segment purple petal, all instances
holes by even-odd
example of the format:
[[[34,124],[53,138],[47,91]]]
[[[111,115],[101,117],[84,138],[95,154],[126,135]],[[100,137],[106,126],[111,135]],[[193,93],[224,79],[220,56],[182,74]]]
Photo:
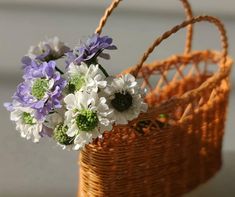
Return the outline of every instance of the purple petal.
[[[82,62],[86,62],[89,61],[98,56],[108,59],[110,57],[106,54],[101,54],[103,50],[107,49],[108,50],[113,50],[118,48],[114,45],[112,45],[112,38],[105,36],[101,37],[100,35],[96,34],[94,34],[87,40],[85,44],[83,42],[80,47],[76,48],[73,52],[73,56],[71,53],[67,54],[67,58],[66,63],[69,64],[72,62],[76,62],[74,63],[79,64]]]
[[[14,110],[13,105],[12,103],[8,102],[7,102],[3,104],[6,109],[11,112],[12,111]]]
[[[40,109],[44,107],[45,102],[42,100],[40,100],[34,104],[33,107],[36,109]]]
[[[44,125],[43,124],[43,128],[41,132],[40,133],[41,137],[52,137],[53,131],[52,129],[47,127]]]
[[[106,60],[110,59],[110,55],[106,53],[101,53],[98,55],[104,59],[108,59]]]

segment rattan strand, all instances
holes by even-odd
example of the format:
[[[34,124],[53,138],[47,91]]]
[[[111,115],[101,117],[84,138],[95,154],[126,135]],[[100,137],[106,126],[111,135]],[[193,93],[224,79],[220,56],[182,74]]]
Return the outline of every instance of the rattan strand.
[[[185,49],[185,53],[189,53],[191,50],[192,46],[193,30],[193,25],[189,25],[188,28],[188,30],[186,40]],[[180,0],[182,3],[184,7],[185,12],[187,19],[188,20],[192,19],[193,15],[193,13],[191,7],[191,6],[187,0]]]
[[[113,0],[112,3],[106,10],[103,17],[101,19],[99,25],[96,30],[95,33],[100,34],[101,34],[103,28],[106,23],[106,22],[108,18],[112,13],[113,11],[118,5],[122,0]]]

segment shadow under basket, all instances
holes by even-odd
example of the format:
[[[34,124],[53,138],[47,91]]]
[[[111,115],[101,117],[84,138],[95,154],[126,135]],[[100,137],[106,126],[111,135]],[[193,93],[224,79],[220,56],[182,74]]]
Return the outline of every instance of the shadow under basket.
[[[221,152],[229,90],[230,90],[229,77],[232,61],[228,56],[225,64],[221,62],[222,53],[211,51],[199,51],[186,54],[179,56],[173,56],[166,60],[161,62],[155,62],[143,65],[138,74],[137,78],[149,92],[146,96],[146,101],[149,106],[149,112],[139,115],[141,116],[127,125],[121,126],[115,126],[111,132],[106,132],[103,139],[98,139],[93,143],[88,145],[80,152],[79,165],[79,187],[78,196],[85,197],[115,197],[130,196],[135,197],[180,196],[206,181],[216,173],[221,168]],[[132,67],[124,72],[132,72]]]

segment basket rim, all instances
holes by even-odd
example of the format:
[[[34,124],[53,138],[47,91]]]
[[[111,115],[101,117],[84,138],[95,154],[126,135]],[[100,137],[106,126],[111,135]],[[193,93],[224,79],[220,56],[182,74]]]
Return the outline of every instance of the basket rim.
[[[222,59],[222,55],[223,55],[221,51],[211,50],[201,50],[197,51],[192,51],[186,54],[178,54],[172,55],[167,58],[163,60],[158,61],[154,61],[150,63],[144,64],[139,73],[137,78],[142,78],[147,69],[149,71],[169,69],[172,64],[179,63],[186,64],[191,62],[194,58],[198,58],[198,62],[205,61],[210,61],[214,63],[217,63],[219,67],[218,71],[215,72],[199,86],[193,89],[186,92],[182,96],[173,97],[166,101],[161,103],[158,105],[153,107],[146,112],[140,114],[138,118],[137,118],[129,123],[133,124],[141,120],[146,120],[152,117],[163,113],[167,113],[173,110],[178,106],[183,105],[190,102],[190,100],[193,100],[199,97],[202,92],[209,88],[209,89],[213,88],[222,80],[228,77],[230,73],[233,62],[232,58],[229,56],[226,57],[227,59],[225,64],[223,64]],[[135,69],[135,66],[132,66],[122,72],[121,74],[125,74],[130,73]]]
[[[226,67],[233,64],[233,59],[228,55],[226,58],[226,63],[223,67],[223,65],[221,65],[220,61],[222,61],[222,53],[221,51],[206,49],[208,50],[195,50],[190,52],[186,54],[175,54],[167,57],[162,60],[155,60],[149,63],[145,63],[140,71],[148,69],[147,70],[149,71],[158,70],[156,69],[161,70],[168,69],[169,67],[169,65],[179,63],[185,64],[190,63],[191,60],[195,58],[201,58],[199,62],[205,60],[203,61],[209,60],[213,60],[214,63],[219,63],[219,66],[223,68],[224,67]],[[121,74],[125,74],[130,73],[134,70],[136,65],[134,65],[122,71]],[[142,77],[142,72],[140,72],[137,78]]]

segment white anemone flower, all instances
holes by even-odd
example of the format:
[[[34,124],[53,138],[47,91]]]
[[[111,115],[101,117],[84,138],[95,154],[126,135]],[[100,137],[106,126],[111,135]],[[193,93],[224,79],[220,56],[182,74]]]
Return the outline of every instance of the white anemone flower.
[[[128,124],[128,121],[130,121],[138,117],[141,112],[146,112],[148,107],[143,98],[144,94],[144,92],[140,87],[135,79],[135,77],[130,74],[126,74],[121,76],[117,78],[110,78],[109,83],[105,89],[104,90],[105,96],[110,109],[112,109],[112,111],[111,118],[114,120],[116,125],[121,124]]]
[[[34,118],[35,111],[34,109],[27,107],[23,107],[18,106],[14,107],[13,111],[11,111],[10,118],[13,122],[14,120],[16,124],[16,130],[18,130],[23,138],[25,138],[28,140],[32,138],[35,143],[39,141],[41,137],[40,132],[42,131],[43,125],[41,121],[37,121],[35,117]]]
[[[93,92],[89,93],[85,92],[75,92],[75,94],[70,94],[65,97],[64,100],[67,110],[65,114],[65,123],[68,127],[67,134],[70,137],[74,137],[74,150],[78,150],[82,148],[87,144],[91,143],[95,139],[98,137],[102,137],[103,131],[109,131],[112,129],[112,125],[113,121],[108,118],[111,112],[108,106],[104,97],[99,98],[97,93]]]
[[[101,89],[106,87],[107,83],[108,82],[104,79],[106,78],[103,73],[100,69],[98,64],[96,65],[91,64],[91,65],[88,66],[88,65],[82,62],[80,65],[76,65],[73,63],[70,64],[69,67],[68,73],[69,77],[69,88],[70,92],[77,91],[83,91],[92,92],[90,91],[98,92],[99,88]]]

